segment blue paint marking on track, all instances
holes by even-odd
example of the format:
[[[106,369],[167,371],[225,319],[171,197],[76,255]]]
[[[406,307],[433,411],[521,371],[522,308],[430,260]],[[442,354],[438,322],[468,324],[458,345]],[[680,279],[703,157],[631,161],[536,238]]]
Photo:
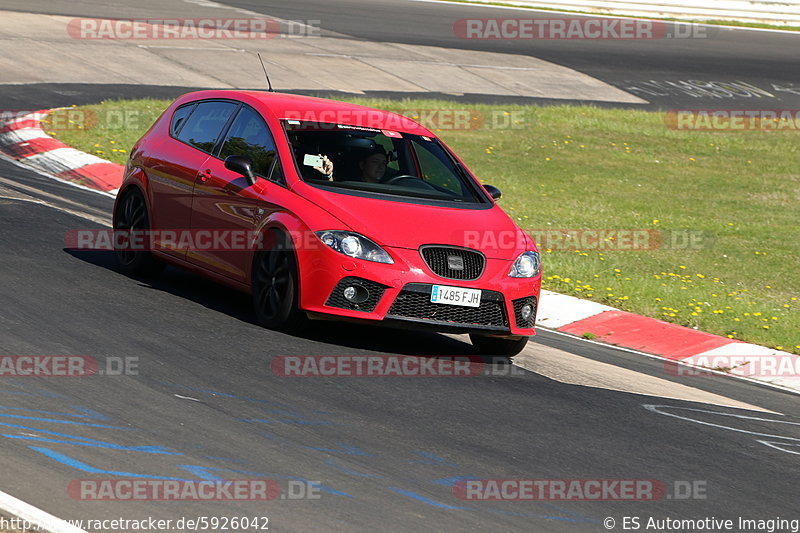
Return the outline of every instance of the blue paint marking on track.
[[[103,474],[131,478],[167,480],[188,481],[194,481],[196,480],[176,477],[146,475],[128,472],[108,470],[95,467],[61,453],[46,448],[40,447],[29,446],[29,448],[42,454],[58,462],[84,472],[98,474]]]
[[[0,422],[0,426],[3,426],[32,431],[43,434],[51,435],[59,437],[64,437],[70,440],[58,439],[51,439],[26,435],[0,434],[5,437],[12,439],[68,444],[89,447],[95,447],[128,451],[132,451],[152,454],[171,455],[184,455],[180,453],[171,451],[167,448],[159,446],[126,446],[78,436],[39,429],[31,427],[4,423]]]
[[[21,390],[11,391],[3,389],[0,389],[0,393],[9,394],[9,395],[26,396],[40,397],[60,399],[66,398],[64,396],[56,393],[54,393],[41,389],[37,392],[32,392],[25,390]],[[18,390],[22,388],[14,385],[9,385],[17,388]]]
[[[99,424],[80,420],[111,420],[107,416],[92,410],[76,406],[69,406],[76,412],[70,413],[0,406],[0,418],[28,420],[93,428],[125,430],[137,429]],[[186,456],[162,446],[129,446],[14,424],[0,422],[0,426],[37,432],[35,436],[0,434],[8,438],[128,451],[165,455]],[[565,510],[549,502],[540,502],[568,516],[509,511],[484,506],[474,507],[447,504],[407,489],[391,486],[383,487],[411,499],[437,508],[461,511],[479,512],[566,522],[597,524],[598,520]],[[169,384],[173,387],[261,405],[260,410],[270,414],[274,418],[239,418],[244,423],[259,424],[340,425],[336,422],[310,419],[295,411],[283,409],[285,404],[201,389]],[[255,476],[266,479],[294,480],[309,484],[313,483],[324,493],[354,498],[351,494],[299,477],[251,471],[183,464],[176,467],[203,480],[224,480],[222,473]],[[197,480],[174,476],[161,476],[103,469],[45,447],[28,446],[33,450],[59,463],[87,473],[143,479],[190,481]],[[265,438],[282,440],[296,448],[331,454],[378,458],[381,462],[387,460],[356,446],[337,441],[333,447],[311,446],[283,437],[266,433],[259,433]],[[416,457],[405,461],[395,460],[408,464],[431,465],[435,467],[459,468],[458,464],[453,463],[433,453],[421,450],[411,450]],[[383,475],[357,471],[340,464],[336,459],[320,457],[321,462],[333,470],[356,478],[387,479]],[[479,478],[460,475],[434,479],[427,482],[442,486],[453,486],[462,480]],[[247,462],[232,458],[206,456],[205,459],[233,462]],[[336,416],[336,412],[308,411],[313,415]],[[45,395],[13,391],[8,393],[35,396]],[[23,416],[22,412],[38,414],[43,416]],[[425,481],[407,480],[416,485]],[[2,413],[2,409],[20,414]],[[59,395],[46,396],[64,398]],[[51,416],[62,418],[44,418]]]
[[[37,409],[4,406],[0,406],[0,410],[14,411],[33,412],[41,414],[50,415],[89,419],[102,420],[108,421],[111,418],[94,411],[76,406],[71,406],[74,410],[84,413],[82,414],[77,414],[54,411],[49,411]],[[1,413],[0,416],[4,416]]]
[[[480,479],[478,476],[456,476],[452,477],[437,479],[431,481],[432,483],[439,484],[447,486],[454,486],[462,481]]]
[[[455,510],[472,510],[470,507],[454,506],[438,502],[414,492],[408,490],[395,487],[388,487],[390,490],[421,502],[440,508]]]
[[[52,419],[46,418],[4,414],[0,413],[0,417],[18,419],[39,421],[57,424],[72,425],[87,427],[110,429],[116,429],[130,431],[130,428],[89,423],[65,420]]]
[[[459,465],[448,461],[447,460],[432,453],[427,451],[416,450],[414,453],[421,456],[426,458],[427,460],[424,461],[420,460],[408,461],[412,463],[430,464],[455,467],[459,467]]]

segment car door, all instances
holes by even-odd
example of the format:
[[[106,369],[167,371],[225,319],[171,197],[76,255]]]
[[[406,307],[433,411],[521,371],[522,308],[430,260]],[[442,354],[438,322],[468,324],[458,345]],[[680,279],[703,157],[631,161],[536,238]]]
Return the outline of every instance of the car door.
[[[192,233],[197,236],[198,248],[186,255],[188,260],[210,270],[241,282],[248,283],[249,264],[252,258],[249,245],[261,221],[277,208],[275,204],[264,199],[270,197],[272,189],[279,188],[283,177],[276,153],[275,142],[265,122],[258,112],[244,104],[237,113],[219,146],[217,156],[209,159],[195,184],[192,202]],[[251,158],[253,171],[257,178],[253,186],[241,175],[224,167],[224,159],[231,155],[243,155]]]
[[[237,103],[229,101],[200,101],[182,106],[175,111],[171,119],[170,135],[158,148],[148,163],[148,174],[151,192],[151,226],[155,233],[155,246],[163,252],[183,258],[187,251],[189,240],[181,238],[181,234],[190,230],[192,194],[199,170],[205,167],[223,130],[238,107]]]

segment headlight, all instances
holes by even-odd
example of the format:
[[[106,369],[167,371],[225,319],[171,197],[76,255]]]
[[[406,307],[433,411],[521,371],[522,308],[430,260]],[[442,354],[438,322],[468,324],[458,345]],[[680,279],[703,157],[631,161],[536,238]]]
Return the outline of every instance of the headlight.
[[[541,266],[540,257],[538,252],[526,251],[517,258],[513,264],[508,274],[510,277],[521,278],[529,278],[537,276],[541,273]]]
[[[390,255],[378,245],[369,239],[357,233],[344,231],[320,231],[315,233],[324,244],[338,252],[351,257],[380,263],[393,264],[394,262]]]

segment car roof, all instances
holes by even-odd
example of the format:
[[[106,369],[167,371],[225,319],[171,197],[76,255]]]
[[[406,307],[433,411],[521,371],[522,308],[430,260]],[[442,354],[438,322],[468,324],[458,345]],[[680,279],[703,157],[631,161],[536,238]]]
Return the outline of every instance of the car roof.
[[[322,98],[276,92],[235,90],[209,90],[190,93],[180,97],[181,102],[211,98],[227,98],[238,99],[252,105],[251,99],[262,103],[277,119],[292,119],[305,121],[334,123],[409,133],[428,136],[436,136],[431,132],[407,117],[394,113],[369,107]]]

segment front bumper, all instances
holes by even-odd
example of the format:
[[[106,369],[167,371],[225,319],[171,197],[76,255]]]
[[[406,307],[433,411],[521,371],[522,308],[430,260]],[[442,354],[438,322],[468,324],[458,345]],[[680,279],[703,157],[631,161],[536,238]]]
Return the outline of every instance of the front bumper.
[[[541,282],[541,277],[527,279],[507,277],[513,261],[488,259],[482,275],[475,281],[454,280],[437,276],[427,266],[416,249],[386,248],[395,260],[395,264],[382,264],[348,258],[330,249],[319,249],[300,257],[300,307],[307,312],[324,314],[336,317],[374,321],[401,322],[412,327],[451,332],[481,332],[497,335],[529,336],[534,334],[534,323]],[[481,306],[476,308],[430,303],[431,288],[433,284],[481,289]],[[343,287],[354,284],[363,287],[370,296],[364,301],[354,305],[343,297]],[[527,320],[522,319],[521,310],[526,303],[532,305],[534,312]]]

